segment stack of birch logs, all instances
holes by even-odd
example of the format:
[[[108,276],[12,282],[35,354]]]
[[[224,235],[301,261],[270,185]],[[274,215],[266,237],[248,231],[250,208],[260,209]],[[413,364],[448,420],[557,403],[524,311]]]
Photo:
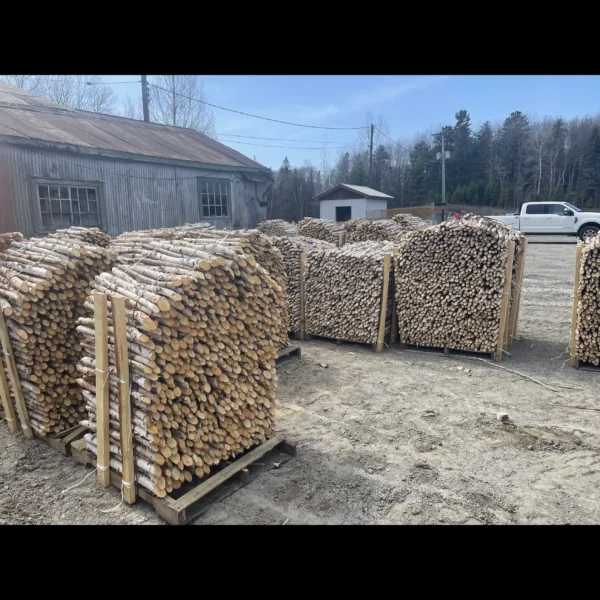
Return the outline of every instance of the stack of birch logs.
[[[276,237],[270,238],[280,251],[283,257],[287,281],[286,305],[289,331],[296,333],[300,331],[300,319],[301,267],[300,263],[302,252],[306,251],[307,254],[315,250],[336,248],[334,244],[325,241],[299,236],[293,237]]]
[[[310,334],[342,340],[364,343],[377,343],[380,320],[383,284],[384,258],[392,253],[396,245],[392,243],[372,242],[362,242],[319,252],[310,253],[307,260],[305,276],[306,332]],[[390,332],[392,299],[390,292],[386,309],[386,333]]]
[[[326,241],[338,245],[340,238],[340,234],[344,235],[344,226],[334,221],[326,219],[319,219],[307,217],[298,222],[297,229],[298,235]]]
[[[426,346],[488,353],[496,350],[500,331],[500,315],[507,263],[509,242],[514,240],[516,247],[512,268],[513,284],[519,252],[522,251],[524,235],[501,223],[467,214],[462,220],[445,222],[438,226],[410,233],[395,256],[395,283],[399,328],[403,343]]]
[[[402,225],[405,231],[408,231],[426,228],[428,224],[423,220],[416,216],[409,214],[397,214],[392,217],[392,221],[400,225]]]
[[[245,255],[239,247],[213,240],[192,239],[158,240],[121,236],[118,247],[118,264],[109,272],[96,277],[95,290],[125,296],[133,425],[133,445],[138,484],[163,497],[196,475],[202,477],[210,473],[210,468],[273,436],[275,400],[277,346],[274,341],[284,319],[285,301],[281,288],[252,256]],[[96,418],[93,307],[91,296],[86,303],[88,316],[80,319],[79,330],[85,354],[78,367],[81,377],[79,381],[89,414],[88,450],[96,453]],[[122,472],[114,334],[111,304],[109,300],[109,362],[111,462],[111,468]]]
[[[81,393],[76,383],[76,366],[81,349],[77,342],[76,320],[82,312],[89,285],[94,276],[111,267],[112,261],[111,254],[106,249],[82,242],[78,230],[72,236],[67,230],[60,233],[59,237],[33,238],[26,241],[13,241],[5,251],[0,253],[0,304],[7,319],[7,328],[32,429],[40,435],[60,432],[78,423],[84,410]]]
[[[282,255],[269,237],[261,234],[256,230],[233,230],[227,231],[210,229],[203,227],[188,226],[188,227],[157,230],[151,230],[125,233],[114,239],[111,247],[118,252],[123,247],[129,247],[133,245],[144,247],[151,241],[158,242],[164,239],[181,240],[189,243],[202,242],[206,244],[215,244],[236,249],[240,252],[252,256],[269,274],[282,289],[284,295],[286,291],[287,281]],[[288,344],[288,328],[285,314],[284,320],[278,323],[280,328],[275,335],[275,342],[278,348],[285,348]]]
[[[23,241],[23,235],[18,232],[10,232],[8,233],[0,234],[0,252],[4,252],[10,245],[14,241]]]
[[[276,219],[274,220],[267,220],[259,223],[258,230],[265,235],[274,236],[297,236],[297,227],[294,223],[290,223],[280,219]]]
[[[65,239],[71,242],[78,240],[82,244],[99,246],[104,248],[108,247],[111,241],[111,237],[97,228],[73,227],[66,229],[60,229],[46,237],[59,240],[61,239]]]
[[[354,219],[345,223],[345,229],[348,235],[348,242],[375,241],[398,241],[407,230],[403,225],[397,223],[390,219],[373,220],[365,219]]]
[[[596,365],[600,365],[600,235],[586,239],[580,251],[581,255],[579,270],[579,281],[576,292],[576,322],[571,325],[575,328],[574,348],[571,353],[580,361]]]

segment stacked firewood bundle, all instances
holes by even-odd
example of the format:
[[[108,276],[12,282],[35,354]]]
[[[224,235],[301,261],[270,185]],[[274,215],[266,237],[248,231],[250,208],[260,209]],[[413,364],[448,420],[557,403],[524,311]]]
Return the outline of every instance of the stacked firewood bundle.
[[[5,313],[8,332],[32,428],[39,434],[57,433],[77,424],[84,409],[79,388],[76,384],[76,367],[81,348],[78,344],[76,332],[76,320],[83,311],[83,303],[88,293],[90,281],[99,273],[111,267],[112,259],[109,250],[82,242],[77,231],[70,237],[68,229],[57,238],[47,237],[13,242],[4,252],[0,252],[0,305]]]
[[[108,247],[111,241],[111,237],[103,232],[98,228],[74,227],[76,226],[65,229],[60,229],[46,237],[56,239],[66,239],[71,241],[78,240],[83,244],[99,246],[104,248]]]
[[[96,277],[95,290],[125,296],[133,426],[133,444],[138,483],[162,498],[193,476],[204,477],[221,461],[232,458],[273,435],[275,399],[277,346],[274,342],[285,314],[285,300],[281,289],[255,259],[233,246],[214,241],[149,239],[143,245],[120,243],[117,267]],[[85,305],[89,313],[78,326],[85,354],[79,365],[81,390],[87,404],[90,430],[96,430],[94,338],[91,297]],[[110,408],[111,468],[122,471],[114,332],[111,303],[109,295],[109,364]],[[87,436],[89,451],[97,452],[96,435]]]
[[[345,229],[347,233],[349,242],[374,241],[398,241],[407,230],[403,225],[397,223],[390,219],[373,220],[363,219],[354,219],[345,223]]]
[[[403,226],[404,230],[408,231],[426,228],[428,224],[423,220],[416,216],[409,214],[397,214],[392,217],[392,220],[396,223]]]
[[[18,232],[10,232],[8,233],[0,234],[0,252],[4,252],[10,245],[14,241],[19,241],[23,240],[23,235]]]
[[[114,239],[111,247],[118,252],[121,248],[135,246],[142,247],[150,240],[175,239],[192,243],[218,244],[222,246],[233,248],[251,256],[260,264],[279,285],[285,295],[287,281],[283,260],[280,252],[269,237],[261,234],[256,230],[229,230],[229,231],[210,229],[203,227],[190,227],[186,228],[179,228],[130,232],[125,233]],[[281,327],[276,336],[276,343],[278,348],[285,348],[288,344],[288,328],[285,320],[280,323]]]
[[[294,223],[290,223],[280,219],[276,219],[274,220],[267,220],[260,223],[257,228],[263,234],[271,236],[297,236],[297,227]]]
[[[331,220],[307,217],[298,222],[297,229],[298,235],[326,241],[339,245],[340,235],[344,233],[344,225]]]
[[[305,274],[305,295],[306,329],[307,333],[336,339],[364,343],[376,343],[378,335],[382,300],[384,265],[384,257],[392,253],[396,245],[392,243],[372,242],[362,242],[319,252],[310,253],[307,260]],[[386,331],[389,332],[391,321],[391,294],[389,294],[388,303],[386,307]]]
[[[496,350],[500,332],[500,315],[507,263],[509,242],[514,241],[517,248],[512,266],[515,278],[516,265],[523,238],[522,234],[497,222],[469,215],[459,221],[447,221],[438,226],[410,233],[395,257],[395,275],[398,322],[403,342],[416,345],[447,348],[487,353]]]
[[[300,330],[300,300],[301,284],[300,286],[301,272],[300,262],[302,251],[308,253],[315,250],[336,248],[336,245],[331,243],[301,236],[294,237],[275,237],[271,238],[273,242],[279,249],[283,257],[287,281],[286,298],[286,305],[289,330],[296,333]]]
[[[575,333],[574,356],[580,361],[596,365],[600,365],[600,281],[599,277],[600,269],[600,235],[586,240],[581,251],[581,258],[579,270],[579,281],[576,298],[577,306],[576,321],[571,327],[575,326]]]

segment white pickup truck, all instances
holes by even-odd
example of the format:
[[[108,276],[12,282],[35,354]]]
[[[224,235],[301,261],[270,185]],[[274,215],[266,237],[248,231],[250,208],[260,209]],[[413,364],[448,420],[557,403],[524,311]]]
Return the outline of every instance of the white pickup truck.
[[[535,234],[554,235],[558,234],[578,236],[582,240],[595,236],[600,230],[600,213],[585,212],[571,204],[566,202],[532,202],[522,204],[521,212],[514,215],[498,216],[492,216],[488,218],[507,224],[527,234]]]

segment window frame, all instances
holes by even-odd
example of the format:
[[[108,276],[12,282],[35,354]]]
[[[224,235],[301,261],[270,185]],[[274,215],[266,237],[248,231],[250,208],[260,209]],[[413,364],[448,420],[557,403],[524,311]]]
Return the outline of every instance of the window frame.
[[[67,228],[72,225],[62,225],[50,226],[42,224],[42,210],[39,193],[39,186],[53,186],[73,188],[91,188],[96,190],[96,196],[98,220],[98,225],[74,225],[84,227],[98,227],[101,231],[106,231],[104,224],[105,207],[104,188],[103,182],[97,181],[74,180],[68,179],[38,178],[32,178],[31,183],[31,199],[36,233],[52,233],[59,229]],[[69,192],[69,203],[72,199],[70,190]]]
[[[547,214],[546,209],[547,204],[545,203],[539,202],[533,202],[529,204],[528,205],[526,209],[526,215],[543,215]],[[529,208],[534,206],[539,206],[543,209],[539,212],[529,212]]]
[[[197,189],[198,197],[198,203],[200,218],[202,220],[232,220],[231,180],[226,178],[199,176]],[[227,211],[227,215],[204,215],[203,193],[205,193],[210,196],[209,192],[203,192],[203,188],[204,184],[212,184],[226,185],[226,195],[227,201],[226,205]],[[219,198],[220,202],[219,206],[223,207],[222,200],[223,193],[219,188]],[[210,198],[207,207],[210,213]],[[211,205],[216,207],[216,204]]]

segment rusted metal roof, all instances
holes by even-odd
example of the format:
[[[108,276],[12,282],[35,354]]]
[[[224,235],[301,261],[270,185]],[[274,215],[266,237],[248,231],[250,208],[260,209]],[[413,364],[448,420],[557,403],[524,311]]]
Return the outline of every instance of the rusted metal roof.
[[[0,81],[0,135],[9,136],[26,140],[72,145],[84,148],[125,153],[150,157],[172,159],[212,165],[250,168],[268,171],[269,169],[221,143],[195,130],[151,123],[110,115],[76,110],[51,102]]]
[[[313,198],[316,200],[338,188],[351,190],[361,195],[366,198],[393,199],[393,197],[389,195],[383,193],[367,186],[363,186],[340,183],[322,192]]]

